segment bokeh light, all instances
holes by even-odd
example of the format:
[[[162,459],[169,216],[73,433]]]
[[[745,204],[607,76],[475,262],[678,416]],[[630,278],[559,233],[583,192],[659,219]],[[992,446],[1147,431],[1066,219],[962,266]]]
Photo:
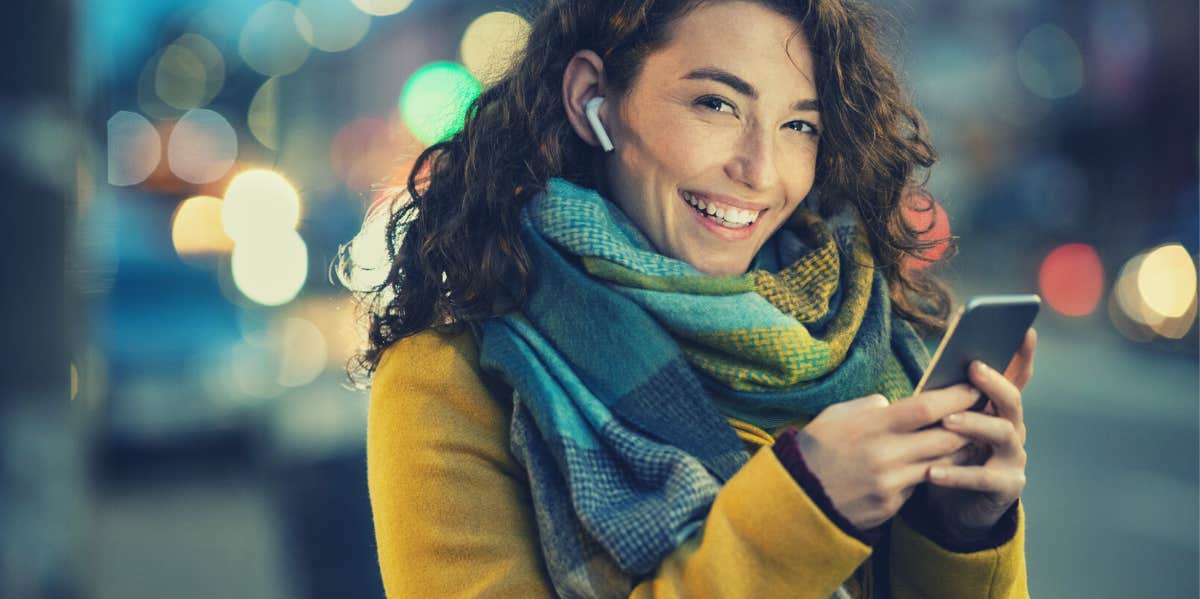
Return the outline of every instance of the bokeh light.
[[[287,231],[293,231],[299,222],[301,210],[299,194],[287,179],[273,170],[253,169],[238,174],[231,181],[225,193],[222,214],[222,221],[226,234],[238,244],[253,241],[262,236]]]
[[[155,71],[155,91],[159,98],[172,107],[183,110],[205,106],[216,96],[224,85],[225,73],[225,62],[220,52],[208,39],[193,33],[187,33],[165,48],[159,57]]]
[[[139,114],[126,111],[118,111],[107,121],[107,143],[108,181],[111,185],[120,186],[134,185],[143,181],[158,167],[162,153],[161,139],[157,131],[148,119]]]
[[[404,163],[415,157],[418,144],[404,129],[403,125],[379,118],[367,117],[353,120],[341,127],[334,137],[330,152],[330,164],[333,171],[350,189],[359,192],[367,192],[385,180],[397,175]]]
[[[1069,96],[1079,91],[1083,83],[1083,63],[1078,46],[1068,33],[1056,26],[1044,23],[1030,31],[1023,39],[1017,51],[1017,61],[1018,73],[1022,81],[1033,94],[1048,99],[1057,99]]]
[[[1095,249],[1090,245],[1079,243],[1071,243],[1059,247],[1050,252],[1042,262],[1038,275],[1040,293],[1049,306],[1063,315],[1075,317],[1091,314],[1096,308],[1103,294],[1104,282],[1102,263]]]
[[[225,232],[222,225],[222,200],[211,196],[195,196],[187,199],[178,206],[172,218],[172,241],[176,251],[180,257],[229,253],[233,248],[233,241]]]
[[[904,216],[909,225],[918,232],[918,238],[923,241],[944,240],[923,253],[920,257],[906,255],[904,263],[906,268],[915,269],[927,268],[940,259],[948,248],[951,230],[948,216],[944,209],[931,195],[921,192],[914,192],[906,195],[905,199]]]
[[[1158,335],[1148,326],[1143,323],[1133,320],[1125,310],[1118,298],[1117,293],[1113,292],[1107,302],[1107,312],[1112,325],[1121,335],[1134,342],[1143,343],[1151,341]]]
[[[1197,273],[1191,257],[1183,246],[1178,244],[1167,244],[1151,250],[1143,260],[1137,274],[1137,287],[1148,308],[1164,318],[1176,318],[1184,315],[1196,298]]]
[[[1123,266],[1113,289],[1113,294],[1122,313],[1133,322],[1144,325],[1153,324],[1161,320],[1144,302],[1137,285],[1138,273],[1146,255],[1145,253],[1139,253],[1128,260]]]
[[[137,104],[142,113],[154,119],[174,119],[184,112],[166,103],[159,97],[157,89],[158,69],[160,61],[167,48],[161,48],[154,53],[144,64],[140,72],[137,84]]]
[[[446,139],[462,128],[467,108],[482,90],[480,83],[461,64],[442,61],[427,64],[412,75],[405,86],[400,99],[400,112],[407,127],[423,143],[432,144]]]
[[[216,112],[206,109],[194,109],[184,114],[176,123],[168,139],[167,158],[171,171],[182,180],[192,183],[204,183],[216,180],[229,171],[237,156],[238,145],[235,131],[226,119]]]
[[[370,17],[356,8],[346,0],[300,0],[295,13],[295,25],[301,36],[314,48],[328,52],[340,52],[354,47],[366,34],[370,25]]]
[[[279,357],[264,334],[250,335],[236,344],[229,350],[226,365],[230,372],[229,378],[236,393],[231,393],[227,399],[268,399],[279,396],[286,390],[278,381],[278,373],[280,368]]]
[[[77,369],[74,363],[70,363],[70,400],[74,400],[76,398],[78,391],[78,374]]]
[[[255,236],[245,239],[237,239],[231,258],[232,277],[237,289],[245,296],[256,303],[267,306],[278,306],[293,300],[303,287],[307,276],[308,260],[306,244],[296,231],[289,229],[261,229]]]
[[[286,387],[299,387],[309,384],[324,371],[328,363],[328,344],[321,330],[312,322],[303,318],[287,317],[278,322],[273,333],[273,344],[277,349],[280,359],[279,384]]]
[[[403,11],[411,5],[413,0],[352,0],[355,7],[367,14],[374,16],[388,16]]]
[[[1121,332],[1132,339],[1139,340],[1149,332],[1164,337],[1178,339],[1186,335],[1194,326],[1197,315],[1197,271],[1193,257],[1179,244],[1167,244],[1134,256],[1123,267],[1112,292],[1125,323],[1120,322],[1121,318],[1114,317],[1114,323]]]
[[[239,52],[246,64],[256,71],[268,76],[280,76],[294,72],[302,66],[311,52],[311,47],[301,35],[296,26],[296,8],[291,4],[278,0],[271,0],[260,7],[252,14],[243,27],[239,40]]]
[[[279,120],[278,107],[278,78],[270,78],[261,85],[254,95],[249,106],[247,118],[247,124],[252,134],[263,146],[273,150],[278,149],[278,124]]]
[[[286,316],[296,317],[312,323],[320,330],[326,342],[327,350],[327,368],[340,369],[360,348],[360,340],[365,338],[365,331],[359,328],[364,322],[356,317],[357,305],[355,299],[349,295],[330,296],[326,295],[300,297],[286,308]]]
[[[157,63],[155,79],[155,89],[158,96],[166,103],[176,108],[187,109],[201,106],[204,98],[206,77],[205,68],[199,57],[190,49],[173,43],[165,49]]]
[[[519,15],[505,11],[487,12],[473,21],[467,28],[461,41],[460,50],[463,63],[470,72],[485,85],[496,82],[524,48],[531,29],[529,23]]]

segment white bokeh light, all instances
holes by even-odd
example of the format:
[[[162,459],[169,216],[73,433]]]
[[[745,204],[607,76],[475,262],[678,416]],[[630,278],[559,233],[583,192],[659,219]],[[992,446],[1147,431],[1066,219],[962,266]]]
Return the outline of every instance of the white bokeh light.
[[[288,230],[263,231],[249,239],[238,239],[232,253],[231,262],[232,278],[238,290],[250,300],[265,306],[279,306],[287,303],[296,297],[303,287],[306,280],[308,267],[307,246],[296,231]]]
[[[139,114],[126,111],[118,111],[107,121],[107,141],[108,181],[111,185],[120,186],[134,185],[143,181],[157,168],[161,158],[162,148],[161,139],[156,129],[146,118]]]
[[[411,5],[413,0],[352,0],[354,5],[360,10],[369,15],[376,16],[388,16],[403,11]]]
[[[1196,298],[1197,274],[1192,258],[1181,244],[1167,244],[1150,251],[1142,261],[1137,273],[1137,287],[1147,307],[1164,318],[1177,318],[1185,315]]]
[[[226,119],[216,112],[206,109],[195,109],[187,112],[176,122],[168,140],[167,157],[171,171],[182,180],[192,183],[205,183],[213,181],[225,175],[236,160],[238,149],[236,132]]]
[[[524,48],[531,29],[527,21],[519,15],[504,11],[493,11],[480,16],[469,25],[464,33],[460,47],[463,64],[485,85],[496,81],[512,63],[516,57]]]
[[[273,333],[273,344],[278,349],[281,365],[277,382],[286,387],[299,387],[309,384],[323,372],[328,364],[328,344],[322,331],[312,322],[303,318],[289,317],[280,322]]]
[[[281,76],[294,72],[302,66],[311,52],[311,47],[304,39],[296,27],[295,6],[279,0],[271,0],[258,8],[249,18],[243,28],[239,40],[239,52],[246,64],[256,71],[268,76]]]
[[[247,240],[253,240],[265,233],[294,230],[299,221],[301,211],[299,194],[287,179],[273,170],[253,169],[237,174],[230,183],[225,193],[222,214],[222,221],[226,234],[239,244]]]
[[[370,25],[370,17],[354,7],[348,0],[300,0],[295,13],[295,25],[301,36],[314,48],[328,52],[340,52],[354,47],[366,34]]]

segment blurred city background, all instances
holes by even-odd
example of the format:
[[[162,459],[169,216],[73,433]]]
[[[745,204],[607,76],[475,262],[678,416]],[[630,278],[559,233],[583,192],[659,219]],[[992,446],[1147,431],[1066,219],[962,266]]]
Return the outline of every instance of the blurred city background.
[[[462,111],[521,45],[536,0],[47,0],[6,4],[3,42],[7,59],[2,107],[5,343],[0,411],[0,596],[25,598],[382,597],[365,483],[364,435],[367,394],[348,385],[343,368],[363,336],[350,293],[378,282],[382,270],[364,269],[342,282],[329,269],[341,246],[361,234],[352,254],[361,265],[384,264],[380,221],[367,220],[378,185],[403,176],[420,150],[459,127]],[[943,274],[961,300],[977,293],[1040,293],[1044,299],[1035,377],[1025,393],[1029,461],[1026,500],[1030,589],[1035,597],[1197,597],[1200,553],[1197,277],[1200,150],[1196,3],[1101,0],[1090,2],[888,0],[895,61],[926,118],[941,157],[928,183],[962,249]]]

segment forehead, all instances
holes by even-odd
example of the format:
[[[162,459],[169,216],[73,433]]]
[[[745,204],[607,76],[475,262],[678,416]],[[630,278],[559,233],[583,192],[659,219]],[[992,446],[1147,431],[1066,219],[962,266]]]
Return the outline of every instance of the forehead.
[[[743,1],[706,2],[673,22],[667,43],[648,57],[644,66],[647,75],[679,78],[694,68],[712,66],[727,70],[747,80],[765,94],[783,91],[790,96],[806,92],[811,96],[815,92],[813,58],[806,39],[798,22],[759,3]]]

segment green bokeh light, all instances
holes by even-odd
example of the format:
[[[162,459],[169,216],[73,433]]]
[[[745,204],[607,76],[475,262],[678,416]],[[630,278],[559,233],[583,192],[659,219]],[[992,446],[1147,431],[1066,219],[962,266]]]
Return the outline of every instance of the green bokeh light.
[[[405,85],[399,101],[400,113],[406,125],[418,139],[427,144],[435,143],[448,138],[462,128],[466,111],[470,104],[482,91],[481,85],[465,67],[457,63],[443,61],[428,64],[417,70]]]

